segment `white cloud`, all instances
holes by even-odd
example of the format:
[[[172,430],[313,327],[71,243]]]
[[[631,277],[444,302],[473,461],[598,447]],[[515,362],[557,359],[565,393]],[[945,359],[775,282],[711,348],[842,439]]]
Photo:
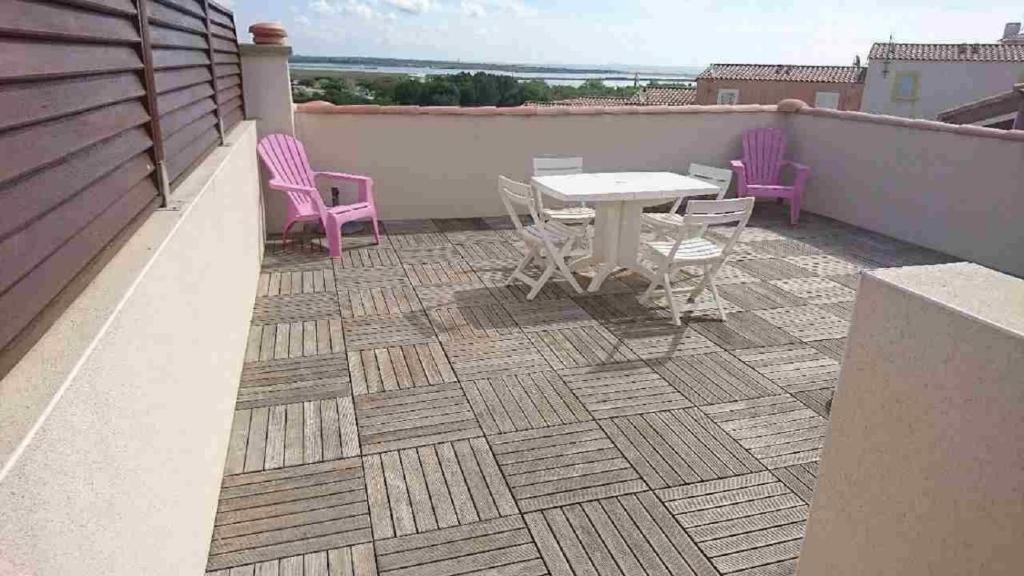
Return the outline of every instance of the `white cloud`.
[[[385,4],[404,12],[411,14],[420,14],[429,10],[431,6],[431,0],[380,0]]]
[[[475,18],[481,18],[485,16],[487,12],[483,5],[472,1],[462,0],[461,7],[462,13],[467,16]]]
[[[379,16],[379,13],[375,11],[373,7],[368,4],[354,0],[350,0],[344,7],[344,13],[354,15],[367,19],[371,19]]]

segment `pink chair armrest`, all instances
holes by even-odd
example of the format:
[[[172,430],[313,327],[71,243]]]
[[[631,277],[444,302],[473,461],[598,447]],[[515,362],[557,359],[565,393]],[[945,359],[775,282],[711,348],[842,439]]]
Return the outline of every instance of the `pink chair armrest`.
[[[810,167],[806,165],[794,161],[786,160],[782,162],[791,166],[799,172],[810,172]]]
[[[745,167],[742,160],[734,160],[729,163],[734,171],[741,172],[745,171]]]
[[[303,193],[316,192],[318,191],[314,188],[287,183],[277,179],[271,179],[268,183],[269,186],[274,189],[285,192],[294,192]]]
[[[340,180],[344,180],[356,182],[372,182],[372,178],[366,176],[337,172],[314,172],[315,176],[320,176],[331,179]]]

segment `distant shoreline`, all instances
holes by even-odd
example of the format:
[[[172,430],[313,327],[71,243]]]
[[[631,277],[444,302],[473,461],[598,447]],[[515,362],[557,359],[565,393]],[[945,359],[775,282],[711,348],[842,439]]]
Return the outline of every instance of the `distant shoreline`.
[[[633,70],[604,67],[523,65],[525,64],[503,64],[433,60],[401,59],[365,57],[328,57],[296,55],[290,58],[289,62],[293,64],[308,65],[323,64],[339,66],[399,67],[445,69],[452,70],[497,71],[505,71],[519,73],[590,74],[607,74],[612,75],[633,74]]]

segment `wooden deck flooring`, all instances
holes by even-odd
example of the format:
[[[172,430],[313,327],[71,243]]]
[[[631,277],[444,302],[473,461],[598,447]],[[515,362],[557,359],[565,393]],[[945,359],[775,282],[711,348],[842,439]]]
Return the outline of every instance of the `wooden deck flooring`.
[[[318,240],[281,247],[269,244],[259,282],[207,570],[215,576],[452,576],[470,574],[497,576],[679,574],[781,575],[794,573],[829,417],[825,408],[837,381],[860,271],[876,267],[949,261],[939,254],[808,214],[795,229],[775,205],[760,205],[735,254],[719,278],[729,317],[726,323],[699,311],[682,327],[670,325],[665,308],[636,300],[645,283],[630,275],[611,278],[597,295],[575,295],[564,282],[553,282],[529,303],[522,286],[503,284],[521,252],[502,218],[385,222],[381,245],[372,246],[364,236],[346,236],[344,256],[332,262]]]

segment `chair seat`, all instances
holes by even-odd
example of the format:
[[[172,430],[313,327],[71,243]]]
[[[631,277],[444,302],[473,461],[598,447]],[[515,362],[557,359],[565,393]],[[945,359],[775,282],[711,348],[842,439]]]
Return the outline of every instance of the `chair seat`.
[[[549,225],[542,228],[535,225],[522,227],[520,234],[526,242],[536,244],[542,244],[546,237],[554,246],[559,247],[579,237],[571,232],[555,228]]]
[[[368,208],[370,203],[363,202],[357,203],[344,205],[340,205],[329,207],[328,211],[333,214],[339,214],[358,210]]]
[[[675,263],[696,263],[712,261],[722,256],[722,248],[718,245],[703,238],[693,238],[681,242],[677,251],[672,258]],[[667,241],[656,241],[646,242],[643,246],[645,250],[664,259],[669,256],[675,243],[672,239]]]
[[[567,208],[549,209],[543,209],[542,214],[548,219],[558,221],[565,223],[574,223],[576,222],[585,223],[595,218],[596,214],[595,209],[584,207],[565,207]]]

